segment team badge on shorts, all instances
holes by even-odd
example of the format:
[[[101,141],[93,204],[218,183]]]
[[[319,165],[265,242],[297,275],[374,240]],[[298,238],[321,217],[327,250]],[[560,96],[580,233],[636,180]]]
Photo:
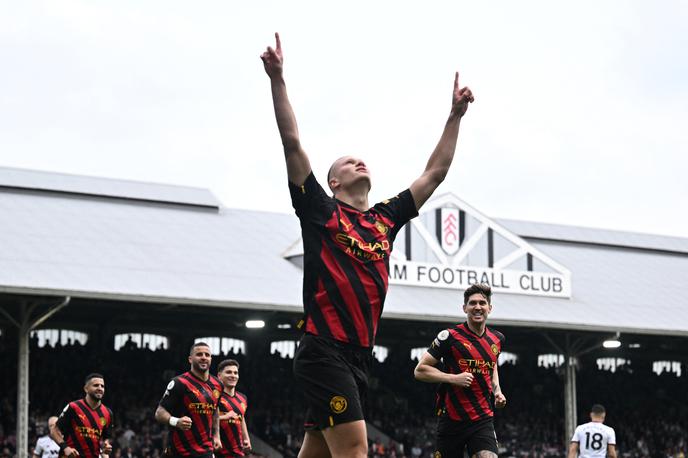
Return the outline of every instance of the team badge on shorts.
[[[499,353],[499,350],[496,344],[492,344],[491,346],[491,350],[495,356],[496,355]]]
[[[345,411],[347,407],[347,401],[345,397],[341,396],[334,396],[330,401],[330,408],[335,414],[339,414]]]
[[[441,458],[442,456],[441,452],[439,451],[435,451],[433,454],[433,458]]]

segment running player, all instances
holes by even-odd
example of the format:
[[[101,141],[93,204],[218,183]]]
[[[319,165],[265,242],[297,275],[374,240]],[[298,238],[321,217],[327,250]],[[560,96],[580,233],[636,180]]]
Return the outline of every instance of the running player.
[[[38,439],[33,454],[34,458],[57,458],[60,451],[59,445],[52,439],[51,434],[59,417],[53,416],[48,419],[48,433]]]
[[[192,345],[189,356],[190,370],[176,377],[169,382],[155,413],[155,419],[160,423],[169,425],[170,431],[168,446],[165,452],[167,457],[195,457],[212,458],[213,449],[218,449],[222,446],[219,433],[218,405],[222,388],[221,382],[214,376],[209,373],[212,358],[210,348],[205,342],[197,342]]]
[[[236,390],[239,377],[239,363],[235,360],[229,359],[221,362],[218,366],[218,376],[224,387],[220,400],[219,409],[220,435],[223,447],[215,452],[216,457],[232,457],[243,456],[252,449],[245,419],[245,415],[248,407],[246,395]]]
[[[577,455],[582,458],[605,457],[616,458],[616,441],[614,429],[604,424],[606,416],[606,411],[604,407],[598,403],[592,406],[590,414],[591,421],[577,427],[571,439],[568,454],[568,458],[576,458]]]
[[[371,186],[370,173],[363,160],[352,156],[341,157],[331,165],[326,182],[334,197],[328,196],[313,174],[308,156],[302,147],[293,110],[289,101],[283,74],[283,53],[279,35],[275,34],[276,46],[269,48],[260,56],[270,80],[275,115],[284,150],[292,203],[301,223],[304,252],[303,298],[305,315],[300,327],[305,332],[295,356],[293,373],[304,391],[307,404],[306,433],[300,453],[300,457],[323,456],[367,456],[367,438],[363,410],[372,350],[388,286],[389,257],[394,239],[403,225],[418,214],[418,210],[446,177],[455,152],[460,122],[473,98],[470,88],[459,88],[458,72],[455,76],[450,113],[439,141],[428,161],[424,172],[409,187],[396,196],[369,207],[368,195]]]
[[[424,382],[439,383],[436,411],[438,418],[436,456],[447,457],[463,457],[466,447],[470,457],[490,458],[499,456],[493,421],[493,396],[495,408],[503,408],[507,403],[500,386],[497,361],[505,339],[500,332],[487,328],[486,323],[492,309],[490,285],[474,284],[465,291],[463,310],[467,315],[467,321],[440,332],[428,350],[421,358],[414,372],[416,379]],[[436,367],[441,360],[447,372]]]
[[[113,415],[111,410],[101,403],[105,392],[104,376],[93,372],[86,377],[84,386],[85,398],[68,403],[59,416],[55,426],[51,431],[51,436],[58,445],[61,454],[67,457],[97,458],[101,455],[109,455],[112,450],[110,439],[112,435],[113,423]]]

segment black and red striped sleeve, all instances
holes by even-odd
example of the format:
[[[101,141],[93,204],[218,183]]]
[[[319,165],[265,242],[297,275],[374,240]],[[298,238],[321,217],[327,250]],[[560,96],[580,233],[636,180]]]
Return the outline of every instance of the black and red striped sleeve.
[[[114,417],[113,413],[111,409],[106,407],[106,409],[108,416],[106,420],[106,423],[103,429],[101,436],[102,439],[108,439],[113,437],[114,423]]]

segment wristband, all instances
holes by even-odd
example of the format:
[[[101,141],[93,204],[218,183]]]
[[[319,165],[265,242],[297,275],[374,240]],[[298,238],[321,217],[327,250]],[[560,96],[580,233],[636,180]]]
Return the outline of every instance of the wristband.
[[[179,419],[180,418],[171,416],[168,422],[170,426],[175,427],[176,427],[179,421]]]
[[[65,440],[64,442],[63,442],[59,444],[59,448],[60,452],[63,452],[68,446]]]

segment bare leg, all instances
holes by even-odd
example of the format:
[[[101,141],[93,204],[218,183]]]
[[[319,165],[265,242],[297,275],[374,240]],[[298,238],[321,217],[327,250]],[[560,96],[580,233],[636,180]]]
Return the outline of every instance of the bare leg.
[[[325,439],[320,431],[306,431],[302,445],[297,458],[330,458],[331,456]]]
[[[358,420],[337,425],[333,427],[324,429],[322,433],[333,458],[365,458],[367,455],[367,438],[366,425],[364,420]]]
[[[493,452],[485,450],[483,450],[476,453],[471,457],[474,458],[497,458],[497,454]]]

